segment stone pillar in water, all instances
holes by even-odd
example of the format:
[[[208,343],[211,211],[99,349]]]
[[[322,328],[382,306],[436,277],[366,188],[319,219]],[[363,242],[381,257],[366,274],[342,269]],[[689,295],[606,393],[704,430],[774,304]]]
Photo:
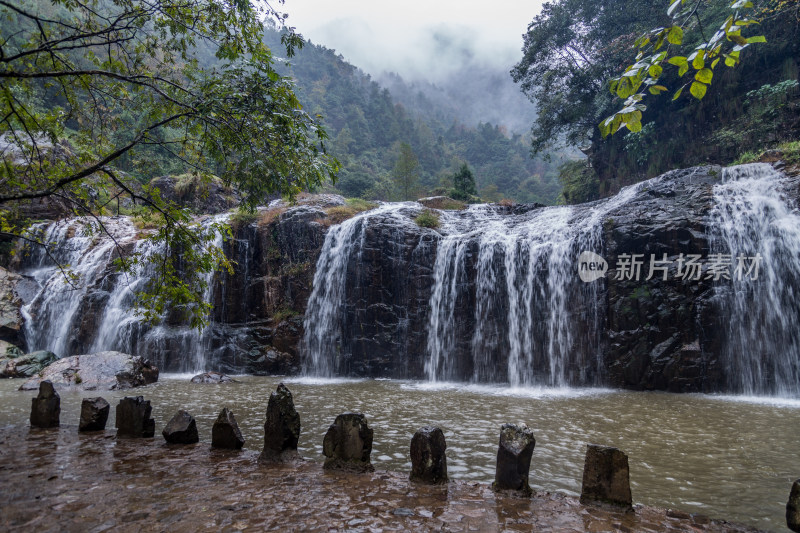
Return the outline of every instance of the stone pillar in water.
[[[528,494],[532,492],[528,482],[531,458],[535,445],[535,439],[531,430],[527,425],[504,424],[501,429],[497,460],[495,481],[492,486],[494,490],[515,490]]]
[[[436,484],[442,484],[448,481],[446,457],[445,452],[447,445],[441,428],[426,426],[417,431],[411,440],[410,453],[412,464],[410,480]]]
[[[270,395],[266,415],[264,443],[264,448],[259,458],[260,462],[282,462],[300,459],[297,448],[301,426],[299,415],[295,409],[291,392],[281,382],[275,392]]]
[[[166,441],[171,444],[193,444],[199,442],[199,437],[195,419],[185,410],[179,410],[166,425],[162,432],[162,434]]]
[[[238,450],[242,448],[245,441],[241,433],[233,413],[228,408],[223,408],[214,424],[212,428],[212,447],[223,449],[234,449]]]
[[[628,456],[617,448],[592,444],[588,444],[586,453],[580,502],[585,504],[598,503],[605,503],[630,508],[632,504],[632,499],[629,480]]]
[[[116,419],[117,437],[142,438],[149,438],[154,436],[155,427],[155,423],[154,419],[150,418],[151,412],[151,408],[150,401],[145,401],[141,395],[136,397],[124,397],[119,403],[116,408]]]
[[[787,527],[794,532],[800,532],[800,479],[794,481],[786,507],[786,515]]]
[[[374,470],[370,460],[373,438],[373,430],[369,427],[365,416],[360,413],[345,413],[337,416],[334,423],[330,426],[323,440],[323,452],[326,458],[324,464],[324,469],[341,470],[350,470],[360,472],[370,472]]]
[[[82,400],[79,427],[79,432],[92,431],[101,431],[105,429],[110,409],[109,403],[103,397],[94,397],[92,398],[85,398]]]
[[[60,424],[60,397],[56,391],[51,381],[45,380],[40,383],[38,396],[32,399],[32,405],[30,417],[30,423],[32,427],[47,428],[58,427]]]

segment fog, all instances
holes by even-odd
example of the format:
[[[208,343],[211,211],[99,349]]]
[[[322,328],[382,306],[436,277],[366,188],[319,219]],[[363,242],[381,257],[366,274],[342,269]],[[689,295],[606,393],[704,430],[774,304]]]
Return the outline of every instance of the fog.
[[[522,36],[531,20],[540,9],[540,2],[512,2],[501,0],[489,4],[472,0],[427,2],[419,0],[369,2],[353,0],[326,2],[319,0],[287,0],[283,8],[289,15],[287,23],[313,42],[334,49],[348,61],[368,73],[391,90],[397,76],[430,98],[450,102],[464,123],[490,122],[503,124],[513,131],[527,131],[532,117],[533,107],[510,79],[508,72],[521,57]]]

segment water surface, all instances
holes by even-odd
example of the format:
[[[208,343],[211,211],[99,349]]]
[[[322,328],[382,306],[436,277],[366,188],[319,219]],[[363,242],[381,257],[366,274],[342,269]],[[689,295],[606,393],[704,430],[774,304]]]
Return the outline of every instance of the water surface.
[[[537,440],[531,467],[531,484],[535,489],[579,494],[586,442],[617,446],[629,455],[634,502],[709,515],[768,529],[783,530],[786,499],[793,480],[800,476],[800,448],[795,437],[800,421],[800,401],[756,398],[629,392],[594,389],[533,389],[385,380],[332,380],[285,378],[303,423],[299,447],[303,456],[320,462],[324,432],[337,414],[348,411],[364,412],[375,432],[372,460],[376,468],[409,472],[408,446],[414,431],[424,425],[438,425],[446,432],[449,475],[456,479],[492,482],[500,424],[526,422],[533,430]],[[99,393],[115,406],[120,397],[140,394],[151,401],[158,434],[170,417],[181,407],[196,417],[202,441],[209,442],[211,426],[222,406],[232,408],[246,440],[245,449],[261,450],[266,404],[281,378],[243,376],[240,384],[214,385],[190,384],[188,376],[166,375],[158,383],[135,390]],[[27,424],[32,393],[16,391],[21,380],[1,380],[0,385],[0,425]],[[77,425],[81,397],[98,395],[90,391],[62,391],[62,425]],[[109,427],[113,427],[113,407]]]

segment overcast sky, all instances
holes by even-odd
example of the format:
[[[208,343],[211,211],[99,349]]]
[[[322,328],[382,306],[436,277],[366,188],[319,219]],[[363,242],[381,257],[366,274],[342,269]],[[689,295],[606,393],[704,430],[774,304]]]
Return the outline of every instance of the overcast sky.
[[[521,58],[522,35],[541,6],[541,0],[525,1],[495,0],[490,2],[470,0],[287,0],[281,9],[290,15],[287,23],[313,42],[335,49],[353,64],[376,76],[385,71],[393,71],[410,80],[419,79],[437,80],[468,64],[489,64],[508,69]]]

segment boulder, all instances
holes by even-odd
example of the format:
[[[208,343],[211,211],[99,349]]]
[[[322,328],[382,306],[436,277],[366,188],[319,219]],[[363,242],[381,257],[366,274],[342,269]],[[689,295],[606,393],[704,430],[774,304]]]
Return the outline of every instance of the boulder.
[[[297,446],[301,427],[299,415],[294,406],[292,394],[281,382],[275,391],[270,396],[266,414],[264,447],[258,461],[270,462],[279,461],[288,461],[298,459]]]
[[[142,396],[135,397],[124,397],[119,403],[116,408],[116,419],[117,437],[140,438],[150,438],[154,436],[155,427],[155,423],[154,419],[150,418],[151,412],[151,406],[149,401],[144,400]]]
[[[38,374],[45,368],[58,360],[57,355],[49,351],[42,350],[23,355],[15,346],[9,344],[5,351],[5,357],[0,356],[0,377],[11,378],[29,378]],[[34,386],[31,390],[35,390]]]
[[[787,527],[794,532],[800,532],[800,479],[796,479],[793,483],[788,501],[786,507],[786,515]]]
[[[60,423],[60,398],[53,385],[50,381],[42,381],[39,387],[38,397],[32,399],[32,405],[30,419],[31,427],[47,428],[58,427]]]
[[[617,448],[592,444],[588,444],[586,453],[580,502],[585,504],[604,503],[627,508],[632,508],[632,499],[630,487],[628,459],[627,455]]]
[[[16,287],[22,277],[0,266],[0,340],[12,343],[17,343],[22,340],[20,334],[23,322],[20,310],[22,302],[16,291]]]
[[[40,376],[32,379],[21,386],[20,390],[34,390],[42,380],[51,380],[56,387],[75,387],[87,390],[113,390],[126,389],[145,385],[156,382],[158,378],[158,369],[149,362],[141,357],[114,351],[107,351],[90,354],[67,357],[56,361],[42,370]]]
[[[325,457],[324,468],[332,470],[349,470],[359,472],[370,472],[374,470],[370,460],[373,438],[373,431],[368,425],[366,417],[360,413],[345,413],[337,416],[334,422],[329,428],[323,440],[323,453]]]
[[[101,431],[105,429],[110,409],[109,403],[103,397],[93,397],[82,399],[79,427],[79,432],[94,431]]]
[[[191,379],[191,383],[209,383],[213,384],[226,383],[239,383],[229,376],[225,374],[218,372],[211,371],[196,375]]]
[[[436,484],[442,484],[448,481],[446,457],[445,452],[447,445],[441,428],[427,426],[418,430],[411,439],[410,453],[412,468],[410,475],[410,480]]]
[[[166,441],[171,444],[193,444],[199,442],[199,437],[195,419],[185,410],[179,410],[166,425],[162,432],[162,434]]]
[[[534,435],[527,425],[504,424],[501,429],[497,459],[495,480],[493,484],[493,490],[515,490],[528,494],[532,492],[528,482],[531,459],[535,444]]]
[[[241,449],[245,442],[232,411],[224,407],[212,427],[212,447],[224,449]]]

